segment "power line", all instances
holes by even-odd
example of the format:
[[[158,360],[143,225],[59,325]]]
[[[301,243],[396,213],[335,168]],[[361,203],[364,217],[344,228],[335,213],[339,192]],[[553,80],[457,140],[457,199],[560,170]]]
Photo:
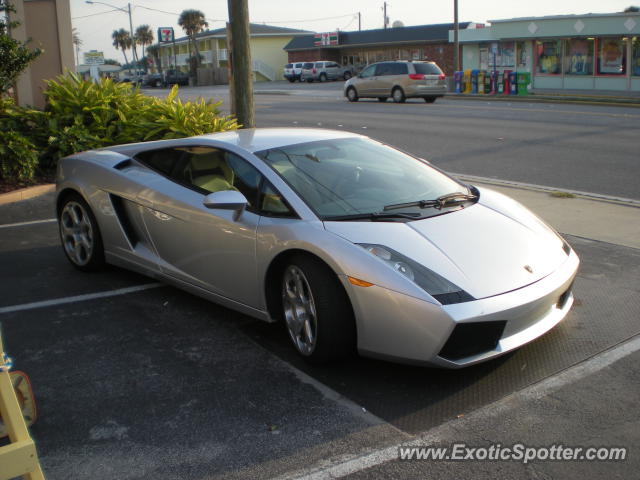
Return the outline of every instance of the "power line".
[[[96,16],[121,10],[119,9],[111,9],[113,10],[109,10],[92,14],[90,14],[82,16],[74,17],[70,18],[73,20]]]
[[[329,20],[338,19],[347,17],[351,17],[355,15],[357,16],[357,12],[354,13],[331,17],[320,18],[303,20],[298,20],[276,21],[270,21],[258,22],[260,23],[273,24],[277,24],[290,23],[290,24],[310,22]]]

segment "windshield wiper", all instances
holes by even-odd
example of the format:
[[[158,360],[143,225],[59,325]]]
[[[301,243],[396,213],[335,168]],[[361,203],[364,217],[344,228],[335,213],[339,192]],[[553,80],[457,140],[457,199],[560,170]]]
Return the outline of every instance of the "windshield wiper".
[[[460,205],[468,201],[476,200],[478,196],[458,192],[443,195],[435,199],[429,200],[420,200],[411,202],[387,205],[382,209],[385,211],[417,206],[421,208],[434,208],[441,209],[445,207]]]
[[[328,221],[360,220],[367,220],[376,221],[381,220],[403,218],[414,220],[423,216],[419,213],[392,213],[373,212],[369,213],[361,213],[357,214],[343,215],[324,217],[323,220]]]

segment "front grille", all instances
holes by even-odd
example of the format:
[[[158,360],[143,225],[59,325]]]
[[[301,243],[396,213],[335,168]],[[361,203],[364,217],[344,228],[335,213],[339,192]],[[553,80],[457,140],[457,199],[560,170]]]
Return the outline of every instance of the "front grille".
[[[507,322],[505,321],[492,321],[488,322],[483,322],[461,323],[457,324],[449,338],[440,352],[438,356],[451,360],[456,360],[493,350],[497,345],[502,335]]]

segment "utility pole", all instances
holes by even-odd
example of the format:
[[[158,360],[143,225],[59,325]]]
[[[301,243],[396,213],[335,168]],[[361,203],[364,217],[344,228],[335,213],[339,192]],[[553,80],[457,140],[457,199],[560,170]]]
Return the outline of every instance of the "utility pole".
[[[255,128],[255,115],[253,91],[253,72],[250,45],[249,14],[248,9],[248,0],[228,0],[228,6],[229,20],[233,45],[231,53],[232,77],[231,79],[234,113],[243,128]]]
[[[361,12],[358,12],[358,31],[361,31]]]
[[[387,29],[388,24],[387,9],[387,4],[386,0],[383,4],[384,23],[384,29]]]
[[[131,9],[131,3],[128,3],[128,12],[130,27],[130,31],[132,43],[132,51],[135,64],[135,73],[138,74],[139,60],[137,55],[137,51],[135,37],[135,33],[133,29]]]
[[[455,48],[454,55],[454,71],[460,71],[459,46],[459,29],[458,6],[458,0],[454,0],[454,50]]]

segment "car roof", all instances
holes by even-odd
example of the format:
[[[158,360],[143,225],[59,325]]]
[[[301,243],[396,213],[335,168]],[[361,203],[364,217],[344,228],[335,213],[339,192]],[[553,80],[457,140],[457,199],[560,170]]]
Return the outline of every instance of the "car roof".
[[[259,151],[291,145],[316,141],[346,138],[352,138],[361,137],[361,135],[344,131],[322,129],[302,128],[258,128],[256,129],[242,129],[231,131],[209,134],[201,136],[200,138],[207,138],[237,146],[253,153]]]

